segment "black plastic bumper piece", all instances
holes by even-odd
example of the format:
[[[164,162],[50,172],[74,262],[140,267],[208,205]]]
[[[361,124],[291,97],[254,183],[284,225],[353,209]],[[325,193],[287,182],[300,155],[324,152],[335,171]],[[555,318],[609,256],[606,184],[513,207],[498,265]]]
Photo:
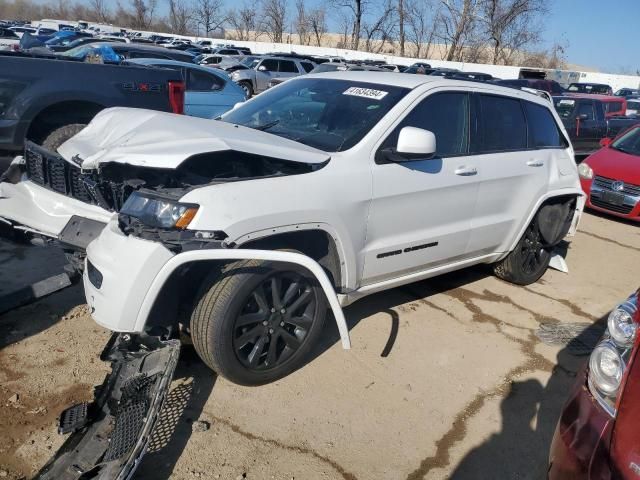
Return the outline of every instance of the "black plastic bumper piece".
[[[100,358],[105,361],[110,361],[112,370],[101,386],[97,387],[94,401],[86,406],[78,405],[64,411],[60,421],[60,430],[73,432],[53,458],[46,464],[35,478],[43,480],[82,480],[87,479],[118,480],[131,478],[144,454],[157,420],[179,358],[180,345],[178,340],[162,341],[154,337],[143,337],[114,334]]]

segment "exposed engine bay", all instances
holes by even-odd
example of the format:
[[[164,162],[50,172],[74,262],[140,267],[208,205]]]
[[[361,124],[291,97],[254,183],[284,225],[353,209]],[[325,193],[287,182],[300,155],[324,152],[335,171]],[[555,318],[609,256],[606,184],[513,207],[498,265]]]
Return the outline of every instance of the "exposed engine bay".
[[[118,212],[131,193],[142,188],[152,189],[170,197],[177,199],[193,188],[220,183],[302,174],[318,170],[327,164],[312,164],[290,161],[243,152],[228,150],[192,155],[175,169],[137,166],[124,163],[105,163],[97,169],[83,170],[81,158],[74,157],[75,166],[57,154],[51,152],[31,142],[26,143],[23,169],[27,179],[56,192],[67,195],[87,203],[95,204],[106,210]]]

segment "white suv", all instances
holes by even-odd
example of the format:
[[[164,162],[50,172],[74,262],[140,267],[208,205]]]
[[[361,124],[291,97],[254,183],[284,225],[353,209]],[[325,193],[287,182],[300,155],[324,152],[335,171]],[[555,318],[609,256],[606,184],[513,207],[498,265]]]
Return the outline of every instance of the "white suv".
[[[58,239],[68,250],[87,250],[83,280],[93,319],[113,331],[170,338],[181,328],[191,334],[196,350],[207,365],[234,382],[251,386],[273,381],[299,368],[321,334],[328,306],[337,323],[344,348],[350,344],[342,307],[370,294],[476,264],[493,264],[498,277],[522,285],[537,281],[546,271],[553,247],[576,227],[584,203],[570,141],[551,104],[534,94],[500,86],[428,76],[364,72],[337,72],[296,78],[249,101],[214,121],[151,111],[122,108],[103,110],[85,129],[57,148],[58,155],[28,143],[24,158],[18,156],[0,184],[0,217],[20,229]]]

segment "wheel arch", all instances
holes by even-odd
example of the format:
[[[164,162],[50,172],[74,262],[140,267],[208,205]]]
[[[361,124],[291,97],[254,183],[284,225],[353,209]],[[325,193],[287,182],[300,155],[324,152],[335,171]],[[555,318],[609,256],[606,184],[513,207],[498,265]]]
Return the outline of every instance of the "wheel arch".
[[[304,254],[279,250],[274,250],[235,248],[219,248],[187,251],[174,256],[159,271],[146,293],[138,313],[133,331],[145,331],[150,332],[154,329],[166,330],[177,324],[176,320],[185,320],[181,307],[192,307],[197,299],[201,284],[205,277],[211,274],[212,269],[220,269],[226,264],[233,261],[254,259],[293,264],[303,267],[316,279],[326,296],[339,330],[343,348],[350,349],[350,341],[347,325],[333,283],[324,268],[312,258]],[[181,294],[187,292],[186,296]]]
[[[580,199],[585,197],[584,193],[581,189],[575,188],[571,188],[569,189],[563,189],[558,191],[550,192],[540,198],[530,212],[526,220],[520,226],[518,233],[514,238],[505,253],[500,259],[504,258],[509,253],[514,250],[526,229],[540,209],[546,205],[554,202],[563,201],[569,201],[576,200],[576,206],[574,212],[574,218],[576,213],[580,214],[584,205],[584,201],[581,202]]]
[[[68,124],[77,123],[87,123],[100,111],[107,107],[94,101],[68,99],[50,103],[46,106],[42,108],[34,115],[25,132],[25,138],[35,141],[38,143],[43,140],[46,135],[57,128]]]

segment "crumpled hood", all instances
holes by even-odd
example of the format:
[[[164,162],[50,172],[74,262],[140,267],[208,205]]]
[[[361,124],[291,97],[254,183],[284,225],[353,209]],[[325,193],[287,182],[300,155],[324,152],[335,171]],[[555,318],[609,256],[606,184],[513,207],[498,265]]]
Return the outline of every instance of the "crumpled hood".
[[[141,109],[117,107],[101,111],[85,129],[58,147],[58,153],[71,162],[76,155],[82,160],[83,169],[97,168],[101,164],[112,162],[141,166],[161,168],[175,168],[188,158],[197,154],[228,150],[234,150],[292,161],[311,164],[324,163],[331,156],[326,152],[264,132],[223,122]]]

